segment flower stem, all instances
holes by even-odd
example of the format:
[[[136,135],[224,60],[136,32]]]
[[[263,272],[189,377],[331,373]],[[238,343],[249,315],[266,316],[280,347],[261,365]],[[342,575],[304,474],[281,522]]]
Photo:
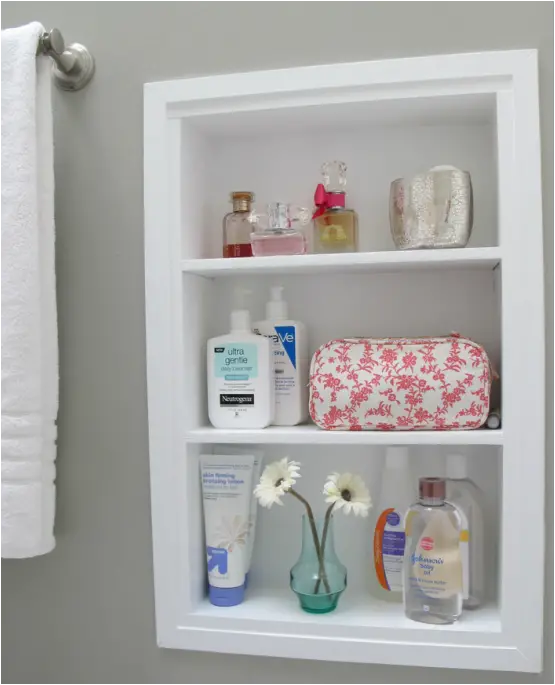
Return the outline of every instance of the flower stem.
[[[326,559],[325,558],[325,546],[330,522],[333,508],[334,508],[335,502],[333,502],[326,511],[324,524],[322,536],[321,551],[322,560]],[[316,581],[315,587],[314,594],[318,594],[319,589],[320,585],[320,578]]]
[[[292,488],[290,488],[287,492],[291,494],[301,502],[305,506],[312,534],[319,565],[319,578],[317,584],[319,589],[320,580],[323,581],[325,589],[328,594],[331,592],[325,569],[323,555],[321,549],[316,526],[312,509],[308,501]]]

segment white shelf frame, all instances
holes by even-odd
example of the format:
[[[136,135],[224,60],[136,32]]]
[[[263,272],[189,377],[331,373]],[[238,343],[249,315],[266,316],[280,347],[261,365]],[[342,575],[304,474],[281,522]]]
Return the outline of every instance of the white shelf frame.
[[[146,320],[150,458],[157,639],[161,647],[276,656],[376,663],[539,672],[542,664],[544,534],[544,302],[537,53],[532,50],[439,56],[246,73],[146,84],[144,106]],[[188,574],[198,560],[188,559],[183,542],[191,526],[201,526],[200,519],[182,521],[184,492],[183,457],[189,443],[231,441],[234,437],[208,428],[184,433],[182,273],[213,277],[219,274],[257,272],[257,262],[224,264],[222,260],[182,260],[180,186],[188,180],[181,175],[182,121],[188,117],[323,104],[463,95],[490,93],[496,97],[499,215],[499,247],[449,253],[370,253],[332,259],[334,270],[447,267],[467,260],[483,266],[502,260],[503,432],[372,435],[328,434],[307,428],[265,432],[247,431],[243,442],[351,443],[432,444],[479,444],[486,439],[503,446],[501,576],[500,607],[467,631],[408,625],[350,627],[314,619],[274,621],[268,616],[249,613],[249,607],[223,614],[192,605]],[[302,267],[300,260],[276,259],[269,268],[284,273],[322,268],[322,258],[308,256]],[[532,556],[515,552],[511,540],[526,540]]]

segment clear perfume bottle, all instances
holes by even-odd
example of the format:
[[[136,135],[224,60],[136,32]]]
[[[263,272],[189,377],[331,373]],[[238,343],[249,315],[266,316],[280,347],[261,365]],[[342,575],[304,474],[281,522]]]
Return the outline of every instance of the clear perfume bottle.
[[[254,256],[297,255],[307,254],[307,242],[302,227],[310,222],[310,213],[308,209],[289,204],[278,202],[267,204],[266,214],[258,214],[253,211],[250,219],[254,227],[251,237],[252,252]]]
[[[346,163],[339,161],[329,161],[322,164],[322,172],[323,182],[317,186],[314,198],[316,209],[313,215],[314,223],[314,252],[319,253],[358,252],[358,215],[354,210],[346,208]]]
[[[254,198],[254,193],[242,191],[240,192],[232,192],[230,198],[233,204],[233,211],[225,216],[223,220],[223,257],[248,257],[252,256],[252,251],[250,237],[252,227],[249,219]]]
[[[445,501],[446,491],[446,479],[429,477],[419,479],[419,501],[410,507],[405,518],[405,545],[403,594],[406,616],[412,620],[434,624],[449,624],[455,622],[462,614],[463,594],[463,566],[459,543],[462,526],[461,518],[457,509]]]

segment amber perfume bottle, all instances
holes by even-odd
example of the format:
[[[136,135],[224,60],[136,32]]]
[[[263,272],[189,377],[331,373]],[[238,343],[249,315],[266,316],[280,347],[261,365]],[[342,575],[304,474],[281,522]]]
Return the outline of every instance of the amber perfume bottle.
[[[322,172],[323,182],[317,186],[314,198],[316,209],[313,215],[314,225],[314,253],[329,253],[354,252],[358,250],[358,215],[354,210],[346,208],[346,164],[340,161],[329,161],[322,164]]]
[[[255,193],[242,191],[240,192],[232,192],[230,196],[233,206],[233,211],[225,216],[223,222],[223,256],[227,258],[230,257],[252,257],[252,252],[250,235],[252,230],[252,226],[249,218]]]

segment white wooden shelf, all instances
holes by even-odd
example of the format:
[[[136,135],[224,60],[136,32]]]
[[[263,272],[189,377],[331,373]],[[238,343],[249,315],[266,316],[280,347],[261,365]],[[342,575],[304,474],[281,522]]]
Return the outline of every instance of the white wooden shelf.
[[[314,254],[291,256],[282,256],[226,259],[222,258],[182,260],[181,264],[183,272],[210,277],[259,274],[267,275],[278,274],[342,273],[369,272],[377,272],[390,273],[402,270],[459,269],[493,269],[501,262],[501,251],[499,247],[476,248],[400,251],[364,252],[340,254]]]
[[[144,116],[145,274],[150,470],[157,644],[162,647],[264,656],[420,666],[539,672],[542,668],[545,454],[544,379],[545,331],[537,52],[522,50],[326,65],[168,81],[145,85]],[[325,509],[321,487],[327,474],[338,469],[362,474],[374,501],[379,501],[385,445],[405,445],[410,449],[409,469],[415,488],[419,475],[445,475],[446,456],[453,451],[466,456],[470,475],[484,491],[486,605],[452,626],[428,626],[406,620],[400,606],[376,602],[370,593],[372,518],[336,520],[338,554],[348,569],[348,587],[334,614],[315,616],[303,613],[287,584],[300,542],[300,504],[259,511],[251,573],[253,581],[242,606],[226,608],[211,607],[206,598],[206,570],[199,457],[227,443],[260,447],[266,462],[286,454],[302,463],[302,491],[319,513]],[[332,338],[441,335],[454,330],[481,343],[502,375],[498,399],[503,409],[503,430],[379,432],[329,432],[310,425],[238,431],[207,426],[206,340],[229,330],[229,312],[236,306],[232,276],[239,276],[250,291],[249,307],[254,322],[263,316],[271,279],[283,285],[291,317],[306,324],[311,352]],[[222,259],[222,218],[228,210],[231,190],[253,190],[259,207],[276,200],[310,206],[322,161],[341,158],[349,165],[348,205],[358,212],[360,253]],[[389,190],[392,179],[411,176],[438,164],[452,164],[471,173],[474,192],[474,223],[470,247],[461,250],[394,251],[388,220]],[[524,540],[534,555],[515,554],[515,542]]]
[[[359,594],[352,592],[348,588],[342,598],[337,610],[326,616],[324,625],[321,616],[300,612],[297,598],[287,589],[247,590],[247,601],[235,607],[216,607],[207,600],[203,601],[193,613],[194,617],[206,617],[206,626],[211,621],[220,622],[227,620],[256,620],[259,624],[259,628],[263,630],[267,621],[300,623],[313,627],[316,632],[322,624],[326,630],[337,628],[345,630],[361,627],[398,630],[409,633],[416,632],[426,641],[426,634],[435,636],[429,641],[435,641],[438,635],[453,633],[500,633],[501,625],[499,608],[492,604],[486,605],[475,611],[465,613],[458,622],[447,626],[439,626],[412,621],[405,616],[402,604],[393,603],[376,600],[369,593]]]
[[[486,429],[463,431],[325,431],[312,424],[292,427],[269,427],[265,429],[249,430],[231,430],[217,429],[209,426],[189,431],[186,436],[187,441],[196,443],[279,444],[322,445],[363,445],[376,446],[399,445],[449,445],[453,446],[478,445],[503,445],[503,431]]]
[[[459,622],[448,626],[431,625],[412,621],[406,618],[401,605],[372,599],[367,593],[356,594],[347,589],[336,611],[324,616],[311,615],[299,611],[297,598],[286,590],[249,590],[244,604],[230,608],[215,607],[205,599],[189,615],[187,628],[183,627],[184,636],[193,641],[195,649],[210,651],[210,640],[205,638],[208,631],[225,632],[226,638],[219,651],[233,653],[237,651],[241,634],[248,632],[252,646],[261,654],[272,653],[266,646],[269,639],[280,640],[289,657],[321,659],[322,641],[333,653],[333,659],[363,662],[380,662],[424,666],[435,658],[437,666],[451,667],[450,659],[459,659],[471,649],[482,650],[490,648],[493,656],[502,640],[501,612],[496,605],[487,605],[475,611],[466,613]],[[497,658],[498,667],[509,669],[518,666],[518,656],[508,650]]]

